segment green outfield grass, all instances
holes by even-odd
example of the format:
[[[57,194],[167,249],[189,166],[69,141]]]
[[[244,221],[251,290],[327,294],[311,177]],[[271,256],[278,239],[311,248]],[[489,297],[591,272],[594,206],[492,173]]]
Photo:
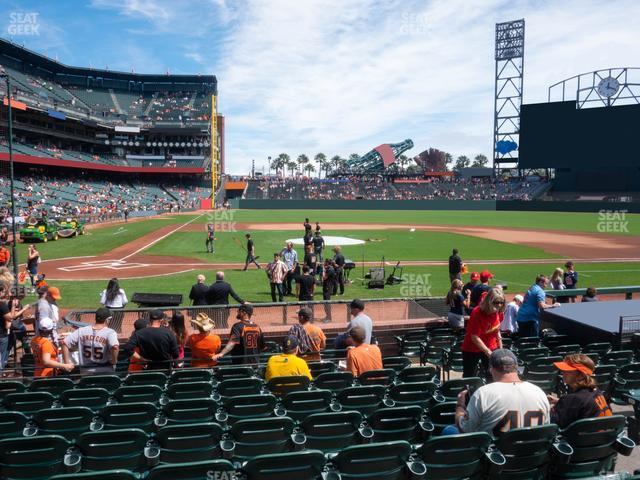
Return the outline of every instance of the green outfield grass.
[[[445,261],[451,253],[453,247],[458,248],[465,258],[483,260],[550,258],[555,258],[559,256],[537,248],[490,240],[464,235],[430,231],[386,230],[335,231],[325,230],[325,235],[340,236],[357,239],[366,240],[364,246],[359,245],[342,247],[345,257],[360,261],[364,255],[365,261],[379,261],[383,256],[389,260],[436,260]],[[209,262],[244,262],[246,254],[244,248],[246,241],[243,232],[230,233],[222,232],[216,234],[216,254],[208,254],[205,250],[205,232],[185,232],[179,231],[153,245],[145,253],[156,255],[195,258]],[[271,261],[273,252],[279,252],[287,239],[301,237],[301,231],[265,231],[255,230],[252,234],[260,260],[264,262]],[[295,246],[301,260],[304,253],[303,246]]]
[[[446,293],[448,286],[447,266],[435,267],[405,267],[404,272],[407,282],[401,285],[388,286],[383,290],[370,290],[360,284],[361,269],[357,268],[351,272],[351,278],[355,282],[348,287],[344,297],[334,297],[338,299],[426,296],[440,296]],[[577,265],[581,287],[594,286],[598,287],[640,284],[640,263],[595,263],[589,264]],[[130,297],[135,292],[181,293],[185,296],[183,304],[188,305],[188,294],[191,286],[195,281],[196,274],[203,273],[207,276],[207,282],[214,280],[215,270],[195,270],[192,272],[148,279],[121,280],[121,285]],[[553,270],[558,264],[551,262],[547,264],[494,265],[490,267],[495,276],[495,283],[502,283],[508,286],[508,293],[523,293],[532,283],[537,273],[551,274]],[[54,283],[61,288],[63,298],[59,305],[63,308],[97,308],[100,293],[106,286],[107,281],[59,281]],[[270,302],[269,284],[265,272],[252,269],[247,272],[235,270],[226,270],[226,277],[240,296],[252,302]],[[481,264],[470,265],[474,271],[489,267]],[[387,267],[386,272],[388,276],[391,272],[391,268]],[[286,297],[292,302],[294,297]]]

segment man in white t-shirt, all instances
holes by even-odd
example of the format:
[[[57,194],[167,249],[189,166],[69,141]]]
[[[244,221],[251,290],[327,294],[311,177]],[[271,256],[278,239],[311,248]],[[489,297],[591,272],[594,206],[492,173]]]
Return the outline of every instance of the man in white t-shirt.
[[[81,373],[113,373],[117,362],[119,344],[116,331],[107,326],[107,322],[113,317],[109,309],[102,307],[95,312],[95,324],[82,327],[69,334],[62,343],[62,351],[65,363],[70,363],[70,350],[78,350],[78,356]]]
[[[466,390],[460,393],[456,410],[456,425],[460,431],[466,433],[482,431],[497,436],[512,429],[546,424],[550,423],[550,407],[546,394],[537,386],[519,379],[517,367],[517,359],[514,353],[506,349],[498,349],[492,352],[489,362],[491,372],[494,382],[481,387],[475,391],[466,406]]]
[[[365,337],[364,344],[371,344],[372,330],[372,321],[370,317],[363,313],[365,306],[364,301],[355,298],[350,304],[351,314],[353,317],[348,326],[347,333],[348,333],[355,327],[360,327],[364,329],[365,333]]]
[[[517,332],[518,328],[516,319],[518,311],[523,302],[523,296],[519,294],[514,296],[514,300],[508,303],[505,309],[504,316],[500,326],[501,333],[508,336]]]

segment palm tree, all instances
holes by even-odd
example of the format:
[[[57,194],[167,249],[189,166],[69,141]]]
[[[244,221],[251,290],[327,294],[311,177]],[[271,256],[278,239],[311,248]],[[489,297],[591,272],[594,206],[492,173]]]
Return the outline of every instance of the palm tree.
[[[318,165],[318,169],[319,177],[317,178],[321,178],[321,174],[325,164],[327,160],[327,158],[325,154],[320,152],[315,155],[314,160]]]
[[[396,162],[401,168],[403,171],[410,161],[408,157],[405,155],[403,154],[399,156]]]
[[[287,157],[288,156],[284,153],[280,153],[276,158],[272,159],[271,164],[271,168],[275,170],[277,176],[280,171],[284,169],[285,165],[285,157]]]
[[[304,170],[307,174],[308,177],[311,178],[311,174],[316,171],[316,170],[313,164],[309,163],[305,165]]]
[[[289,159],[288,163],[287,161],[287,166],[290,170],[290,173],[292,178],[294,177],[294,173],[296,170],[298,166],[297,162],[293,160]]]
[[[331,169],[334,171],[338,170],[340,165],[341,165],[342,160],[340,156],[338,155],[334,155],[329,162]]]
[[[279,156],[280,168],[281,168],[283,177],[286,177],[286,169],[291,161],[290,157],[289,155],[285,153],[281,153]]]
[[[299,166],[299,171],[304,171],[304,169],[305,165],[309,163],[310,160],[306,154],[302,154],[298,156],[296,160]]]
[[[454,161],[452,155],[449,153],[445,153],[445,166],[447,170],[449,170],[451,163],[452,165]]]

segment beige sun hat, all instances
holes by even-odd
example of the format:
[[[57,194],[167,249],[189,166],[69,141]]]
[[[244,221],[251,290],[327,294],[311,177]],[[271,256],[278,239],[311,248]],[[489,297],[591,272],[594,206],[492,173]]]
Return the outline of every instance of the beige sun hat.
[[[205,313],[198,313],[195,319],[192,319],[191,322],[200,332],[208,332],[215,326],[209,316]]]

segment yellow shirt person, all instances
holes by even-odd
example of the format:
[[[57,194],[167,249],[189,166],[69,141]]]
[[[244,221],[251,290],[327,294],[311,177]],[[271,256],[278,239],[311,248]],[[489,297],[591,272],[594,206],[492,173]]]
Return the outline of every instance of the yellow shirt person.
[[[297,338],[293,336],[285,336],[283,343],[283,354],[280,354],[271,356],[267,364],[265,375],[265,380],[268,381],[272,378],[283,376],[305,376],[312,380],[312,376],[305,360],[297,356],[298,344]]]

